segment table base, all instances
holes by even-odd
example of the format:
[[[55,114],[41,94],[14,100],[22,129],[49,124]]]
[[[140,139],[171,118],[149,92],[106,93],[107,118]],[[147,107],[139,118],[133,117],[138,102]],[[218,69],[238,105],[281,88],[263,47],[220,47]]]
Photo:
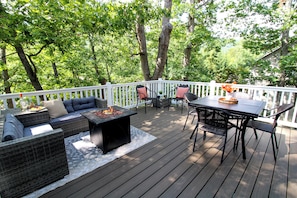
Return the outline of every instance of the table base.
[[[128,117],[124,117],[107,122],[97,125],[91,122],[89,122],[90,132],[90,136],[91,142],[92,142],[99,148],[103,151],[103,154],[105,154],[111,150],[112,150],[127,143],[131,143],[130,126],[130,118]]]

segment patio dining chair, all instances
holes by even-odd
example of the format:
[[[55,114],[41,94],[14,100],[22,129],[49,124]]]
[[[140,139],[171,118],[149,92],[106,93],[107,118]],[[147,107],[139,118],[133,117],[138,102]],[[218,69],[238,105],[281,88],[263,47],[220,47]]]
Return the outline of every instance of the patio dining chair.
[[[147,103],[148,103],[153,100],[157,98],[157,93],[156,93],[145,86],[141,85],[137,85],[136,87],[137,97],[137,101],[136,108],[137,110],[140,101],[144,101],[145,107],[145,114],[147,110],[146,109]],[[153,94],[153,97],[150,96],[150,94]],[[150,91],[150,93],[147,92]]]
[[[186,99],[188,111],[185,123],[184,122],[183,130],[185,129],[188,119],[190,115],[193,115],[193,118],[191,123],[193,123],[194,120],[197,115],[196,109],[195,106],[191,106],[189,103],[194,100],[198,99],[198,96],[192,93],[188,92],[184,94],[185,98],[185,101]]]
[[[197,135],[199,130],[203,131],[203,140],[207,139],[206,138],[206,134],[207,132],[212,133],[216,135],[222,136],[224,137],[224,141],[222,150],[221,163],[222,163],[224,159],[224,155],[227,139],[228,130],[233,127],[235,127],[229,121],[230,113],[227,111],[210,110],[204,107],[196,107],[196,109],[198,117],[198,121],[190,137],[191,140],[193,136],[195,133],[195,136],[193,148],[193,152],[195,151],[195,147],[197,139]],[[207,113],[211,111],[211,114]]]
[[[182,84],[178,86],[177,85],[176,90],[175,97],[171,99],[175,100],[177,105],[178,105],[178,102],[181,101],[182,101],[181,108],[181,113],[183,113],[183,107],[184,105],[185,95],[188,91],[189,93],[189,86],[187,85],[182,85]]]
[[[248,127],[253,128],[253,129],[256,134],[256,130],[260,130],[271,134],[271,141],[273,149],[274,158],[276,161],[276,149],[278,149],[278,146],[275,131],[276,131],[277,123],[278,120],[281,115],[282,114],[291,109],[294,107],[294,104],[284,104],[274,109],[276,109],[276,113],[268,116],[266,117],[272,117],[274,118],[272,123],[262,121],[258,120],[250,120],[247,126]],[[269,109],[272,110],[274,110],[273,109]]]
[[[194,106],[190,105],[190,102],[194,100],[198,99],[198,96],[192,93],[188,92],[186,93],[185,94],[185,100],[187,104],[188,111],[185,123],[184,122],[183,130],[185,129],[189,116],[191,115],[193,116],[191,124],[194,120],[197,115],[196,106]],[[208,117],[211,113],[210,111],[206,111]]]

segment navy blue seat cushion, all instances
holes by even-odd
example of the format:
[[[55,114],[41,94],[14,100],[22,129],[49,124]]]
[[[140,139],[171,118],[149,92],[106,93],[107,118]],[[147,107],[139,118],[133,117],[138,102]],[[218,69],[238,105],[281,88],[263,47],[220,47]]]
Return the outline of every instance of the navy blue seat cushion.
[[[97,108],[90,108],[88,109],[84,109],[69,113],[66,115],[56,118],[50,120],[50,123],[53,128],[57,128],[58,127],[63,123],[71,122],[75,122],[75,120],[83,119],[81,118],[84,117],[80,114],[87,111],[97,110]]]
[[[63,101],[63,103],[68,113],[74,112],[76,110],[73,109],[72,100],[70,99],[71,100],[67,100]]]
[[[73,99],[72,102],[73,108],[75,111],[84,109],[95,108],[96,106],[95,102],[95,98],[94,96],[90,96],[92,97],[82,98],[78,99],[78,98]]]

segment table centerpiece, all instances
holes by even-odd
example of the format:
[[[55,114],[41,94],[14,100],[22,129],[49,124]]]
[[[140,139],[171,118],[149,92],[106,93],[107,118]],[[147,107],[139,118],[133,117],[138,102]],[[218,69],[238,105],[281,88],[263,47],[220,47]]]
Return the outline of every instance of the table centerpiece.
[[[222,85],[222,88],[225,92],[226,90],[226,96],[224,97],[219,98],[219,102],[229,104],[237,104],[238,102],[238,101],[234,96],[233,98],[233,94],[231,93],[233,93],[235,89],[234,89],[233,85],[237,83],[235,82],[231,83],[233,84],[226,84]]]

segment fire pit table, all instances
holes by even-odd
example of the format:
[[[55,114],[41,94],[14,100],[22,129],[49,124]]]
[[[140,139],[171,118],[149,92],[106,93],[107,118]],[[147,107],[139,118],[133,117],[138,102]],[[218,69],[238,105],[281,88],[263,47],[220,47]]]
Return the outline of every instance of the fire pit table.
[[[103,154],[105,154],[109,151],[127,143],[131,142],[130,129],[130,116],[135,115],[136,112],[116,106],[112,106],[112,107],[101,109],[91,111],[82,113],[81,114],[88,119],[89,123],[90,134],[91,142],[95,144],[99,148],[103,151]]]

